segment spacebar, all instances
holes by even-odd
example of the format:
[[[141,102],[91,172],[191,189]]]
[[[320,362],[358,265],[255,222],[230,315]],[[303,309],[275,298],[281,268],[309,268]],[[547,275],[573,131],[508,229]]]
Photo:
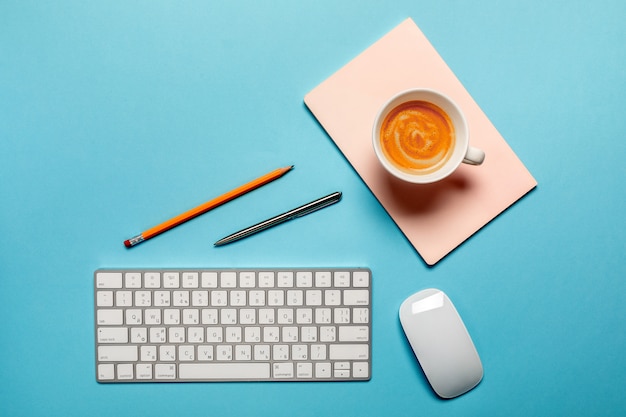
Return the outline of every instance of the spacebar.
[[[235,380],[270,379],[270,363],[222,363],[202,364],[194,363],[192,364],[179,364],[179,375],[180,379],[224,380]]]

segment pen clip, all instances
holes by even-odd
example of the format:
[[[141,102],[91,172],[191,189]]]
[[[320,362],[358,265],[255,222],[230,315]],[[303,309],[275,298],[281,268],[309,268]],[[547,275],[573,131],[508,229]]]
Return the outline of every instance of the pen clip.
[[[295,218],[304,216],[318,210],[326,207],[340,201],[342,194],[341,192],[335,192],[308,204],[295,209],[292,212],[291,218]]]

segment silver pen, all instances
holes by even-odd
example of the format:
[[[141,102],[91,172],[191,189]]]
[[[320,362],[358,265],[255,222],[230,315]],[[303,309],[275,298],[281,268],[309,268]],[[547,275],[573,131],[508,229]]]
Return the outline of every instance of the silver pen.
[[[274,226],[293,219],[299,217],[303,216],[333,204],[341,200],[342,194],[341,192],[335,192],[326,196],[296,208],[271,218],[239,231],[221,239],[214,243],[215,246],[219,246],[227,244]]]

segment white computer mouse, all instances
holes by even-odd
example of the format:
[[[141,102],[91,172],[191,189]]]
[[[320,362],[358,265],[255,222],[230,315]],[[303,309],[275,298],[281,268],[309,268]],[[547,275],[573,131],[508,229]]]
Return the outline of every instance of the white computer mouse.
[[[399,314],[402,327],[423,371],[436,394],[443,398],[452,398],[465,393],[475,387],[481,380],[483,376],[483,369],[481,361],[470,336],[456,309],[446,294],[439,289],[426,289],[412,295],[404,301],[400,308]]]

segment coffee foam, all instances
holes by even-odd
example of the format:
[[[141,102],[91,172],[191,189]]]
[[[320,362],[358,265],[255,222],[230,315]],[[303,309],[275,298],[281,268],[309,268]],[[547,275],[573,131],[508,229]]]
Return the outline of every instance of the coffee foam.
[[[390,111],[382,123],[380,134],[381,147],[387,159],[399,169],[410,174],[426,174],[437,170],[449,159],[454,147],[455,137],[454,127],[448,115],[439,107],[431,103],[423,101],[410,101],[399,105]]]

